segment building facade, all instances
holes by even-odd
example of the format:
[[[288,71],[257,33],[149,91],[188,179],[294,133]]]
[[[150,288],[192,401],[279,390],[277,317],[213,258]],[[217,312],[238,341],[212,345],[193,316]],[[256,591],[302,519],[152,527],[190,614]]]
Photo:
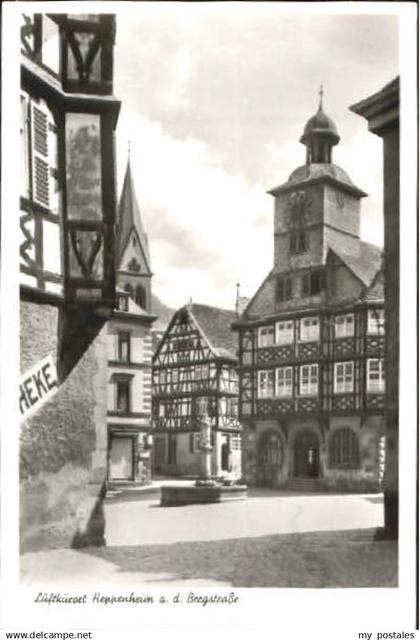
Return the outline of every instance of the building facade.
[[[157,318],[150,313],[151,299],[151,270],[147,236],[144,229],[132,179],[130,163],[128,163],[119,206],[117,232],[117,306],[107,326],[108,366],[108,402],[107,413],[108,435],[108,485],[130,482],[147,483],[151,478],[151,395],[152,323]]]
[[[307,123],[300,140],[306,148],[306,163],[292,172],[287,182],[269,191],[275,200],[274,225],[274,266],[234,326],[239,336],[240,398],[240,418],[244,429],[243,460],[244,475],[249,484],[311,489],[378,490],[384,463],[384,350],[383,287],[380,249],[360,240],[360,201],[366,194],[354,185],[347,174],[332,162],[333,147],[340,140],[334,122],[323,112],[322,93],[318,111]]]
[[[207,414],[211,423],[211,442],[213,449],[211,456],[212,476],[231,474],[239,478],[241,474],[241,426],[238,419],[238,379],[235,335],[230,331],[231,324],[236,316],[234,312],[204,305],[190,304],[178,310],[173,317],[153,357],[153,399],[154,471],[156,475],[197,476],[200,472],[200,430],[198,416]]]
[[[56,545],[104,544],[102,500],[106,475],[106,323],[115,305],[114,233],[115,213],[114,136],[120,105],[113,95],[113,51],[116,19],[111,15],[22,14],[21,41],[21,126],[20,261],[20,362],[21,370],[20,403],[21,421],[20,472],[21,548],[42,547],[52,535]]]
[[[383,142],[384,182],[384,266],[385,288],[385,315],[387,330],[385,353],[387,390],[385,406],[386,416],[386,469],[383,486],[384,490],[385,520],[384,535],[390,538],[398,538],[399,504],[399,354],[400,262],[400,140],[399,128],[400,108],[400,80],[398,76],[379,91],[349,108],[366,119],[371,132],[381,137]]]

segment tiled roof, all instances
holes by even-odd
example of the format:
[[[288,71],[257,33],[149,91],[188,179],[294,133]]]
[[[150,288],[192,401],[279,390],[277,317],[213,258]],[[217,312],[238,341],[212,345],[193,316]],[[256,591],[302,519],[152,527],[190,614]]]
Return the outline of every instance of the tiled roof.
[[[231,325],[237,318],[237,314],[233,311],[201,304],[192,304],[187,307],[206,337],[216,355],[221,358],[229,358],[236,359],[237,343],[237,335],[231,331]]]
[[[381,265],[382,257],[382,249],[375,245],[359,240],[355,238],[353,242],[353,249],[350,254],[349,247],[344,251],[339,242],[331,238],[329,241],[329,246],[334,252],[348,267],[363,283],[365,286],[369,286]]]
[[[150,257],[147,236],[144,229],[132,179],[130,163],[128,162],[122,190],[118,210],[117,239],[117,258],[119,263],[121,259],[126,246],[134,226],[137,232],[141,248],[142,248],[147,266],[150,271]]]
[[[312,163],[309,165],[302,165],[293,171],[286,182],[268,191],[269,194],[275,195],[284,191],[289,191],[299,185],[303,185],[321,181],[329,181],[344,188],[354,194],[363,197],[367,195],[364,191],[360,190],[352,181],[346,172],[340,167],[331,163]]]
[[[373,279],[371,283],[364,291],[360,297],[361,301],[370,302],[384,302],[384,274],[381,268],[376,274]]]

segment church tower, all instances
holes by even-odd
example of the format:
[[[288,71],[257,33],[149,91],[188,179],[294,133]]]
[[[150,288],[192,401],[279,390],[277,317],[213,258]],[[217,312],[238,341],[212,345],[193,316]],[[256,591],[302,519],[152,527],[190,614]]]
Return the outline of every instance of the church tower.
[[[352,253],[355,245],[360,239],[360,199],[368,195],[355,186],[345,171],[332,162],[333,148],[340,140],[335,123],[323,111],[323,91],[321,87],[318,111],[306,123],[300,141],[306,148],[306,162],[291,173],[287,182],[269,191],[275,198],[274,243],[274,271],[278,273],[313,267],[322,267],[325,263],[328,249],[338,245],[342,251]]]
[[[130,297],[145,311],[151,313],[151,279],[152,275],[147,235],[144,228],[135,192],[131,169],[130,160],[128,160],[119,206],[117,228],[117,249],[116,253],[117,267],[117,287],[129,293]]]

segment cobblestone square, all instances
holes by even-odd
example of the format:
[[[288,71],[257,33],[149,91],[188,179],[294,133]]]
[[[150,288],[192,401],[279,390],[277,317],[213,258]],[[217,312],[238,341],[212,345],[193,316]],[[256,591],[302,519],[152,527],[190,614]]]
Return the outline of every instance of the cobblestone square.
[[[397,587],[397,545],[393,542],[373,542],[374,529],[382,524],[383,510],[382,495],[301,495],[281,493],[276,490],[250,490],[248,500],[229,503],[166,508],[159,507],[159,493],[141,495],[129,500],[124,498],[105,504],[107,546],[82,550],[57,549],[46,552],[24,554],[22,558],[22,579],[25,584],[51,583],[96,585],[102,583],[124,585],[172,586],[297,587]]]

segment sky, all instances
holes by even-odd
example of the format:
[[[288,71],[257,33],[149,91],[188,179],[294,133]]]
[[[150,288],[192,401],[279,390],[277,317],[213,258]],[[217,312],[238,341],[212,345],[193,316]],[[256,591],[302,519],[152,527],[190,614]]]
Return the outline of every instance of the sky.
[[[324,111],[335,121],[341,140],[333,153],[333,161],[347,171],[354,183],[370,195],[362,201],[361,233],[364,240],[382,245],[382,139],[367,132],[366,121],[349,110],[349,106],[374,93],[398,74],[398,19],[391,15],[330,15],[285,14],[284,3],[165,3],[137,3],[129,12],[117,13],[114,94],[123,102],[117,130],[117,157],[118,185],[121,190],[130,140],[130,161],[139,204],[149,240],[153,273],[153,290],[165,304],[177,308],[190,300],[233,309],[238,281],[242,296],[251,297],[271,268],[273,259],[273,199],[266,191],[286,181],[291,172],[305,161],[305,147],[298,142],[306,122],[317,110],[321,83],[324,88]]]

